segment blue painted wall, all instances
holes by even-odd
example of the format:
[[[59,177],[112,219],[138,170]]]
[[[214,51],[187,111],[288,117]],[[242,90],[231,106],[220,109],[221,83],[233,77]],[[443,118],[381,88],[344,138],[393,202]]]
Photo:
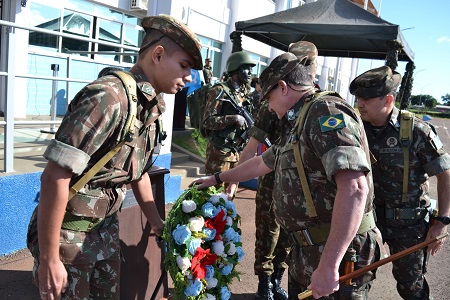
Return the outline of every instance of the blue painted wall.
[[[0,177],[0,255],[5,255],[26,248],[26,236],[28,223],[32,213],[38,202],[38,194],[40,187],[40,179],[41,171],[36,173],[20,174]],[[165,174],[165,199],[166,203],[170,203],[176,200],[182,192],[180,189],[181,183],[181,176],[170,176],[170,174]],[[154,163],[156,165],[170,170],[172,153],[157,156]]]

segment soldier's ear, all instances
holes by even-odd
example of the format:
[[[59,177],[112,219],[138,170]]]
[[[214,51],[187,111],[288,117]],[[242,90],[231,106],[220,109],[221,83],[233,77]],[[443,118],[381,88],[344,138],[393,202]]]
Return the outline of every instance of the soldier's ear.
[[[157,45],[151,52],[151,58],[154,64],[159,64],[163,55],[165,51],[164,47],[161,45]]]

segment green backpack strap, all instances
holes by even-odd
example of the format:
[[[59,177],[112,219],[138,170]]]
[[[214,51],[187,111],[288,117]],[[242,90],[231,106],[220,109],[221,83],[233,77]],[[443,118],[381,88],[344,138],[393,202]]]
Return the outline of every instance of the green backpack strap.
[[[412,142],[412,137],[414,122],[414,113],[404,110],[400,110],[400,126],[399,137],[403,150],[404,161],[403,165],[404,169],[403,176],[402,201],[402,203],[406,203],[407,201],[408,184],[409,178],[409,147]]]
[[[300,113],[297,119],[295,124],[294,129],[296,133],[296,138],[293,142],[294,146],[294,152],[295,160],[300,179],[301,184],[302,188],[306,201],[307,213],[310,218],[318,217],[314,204],[304,168],[298,144],[296,145],[299,141],[306,117],[311,106],[315,101],[321,97],[328,95],[335,96],[341,98],[339,94],[335,92],[329,91],[325,91],[323,92],[315,93],[312,97],[308,97],[305,102],[301,109]]]
[[[134,137],[134,127],[137,111],[137,96],[136,81],[131,73],[123,71],[114,71],[107,74],[116,75],[122,82],[127,94],[128,102],[128,114],[124,129],[119,144],[112,149],[92,166],[90,170],[83,175],[77,182],[70,187],[68,201],[100,170],[120,149],[124,145],[126,141],[131,141]]]

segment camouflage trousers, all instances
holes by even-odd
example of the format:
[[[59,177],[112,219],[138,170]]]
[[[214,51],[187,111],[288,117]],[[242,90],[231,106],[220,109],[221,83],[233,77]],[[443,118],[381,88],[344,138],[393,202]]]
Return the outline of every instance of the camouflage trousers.
[[[400,296],[404,299],[430,299],[430,293],[428,284],[424,276],[427,270],[429,255],[424,248],[392,262],[392,273],[397,283],[397,290]],[[424,241],[428,231],[428,223],[423,220],[419,220],[414,226],[404,227],[389,226],[386,222],[378,222],[383,236],[383,240],[388,245],[391,254],[397,253]]]
[[[289,272],[288,287],[289,299],[297,299],[298,294],[306,290],[311,281],[310,280],[313,272],[318,266],[324,247],[324,243],[311,246],[301,246],[295,242],[292,247],[288,258]],[[379,230],[376,228],[368,232],[356,235],[349,247],[355,250],[357,259],[353,269],[357,270],[379,260],[382,253],[383,252],[379,245],[381,236]],[[364,273],[364,274],[352,279],[352,285],[341,284],[339,290],[331,295],[320,299],[351,299],[356,300],[367,299],[368,293],[376,274],[376,270]],[[344,276],[344,261],[341,263],[339,273]]]
[[[272,192],[274,181],[274,172],[271,172],[258,178],[258,187],[255,200],[256,207],[255,218],[256,233],[255,250],[255,257],[254,270],[256,275],[271,275],[275,269],[287,269],[286,259],[289,252],[289,238],[284,229],[282,229],[276,220],[272,204]]]
[[[68,287],[62,297],[62,299],[75,299],[79,300],[96,299],[120,299],[120,293],[119,287],[120,279],[120,266],[121,262],[119,232],[119,226],[116,214],[114,214],[107,227],[98,229],[91,232],[79,232],[63,229],[61,229],[60,240],[60,257],[68,273]],[[32,217],[27,238],[28,242],[28,246],[34,258],[34,264],[32,274],[34,283],[39,287],[39,280],[37,270],[39,266],[39,248],[37,242],[36,219]]]
[[[232,152],[226,152],[216,148],[209,142],[206,149],[206,154],[205,171],[206,175],[211,175],[217,172],[222,172],[233,168],[237,165],[239,158],[239,154]],[[230,183],[219,184],[215,185],[216,188],[224,187],[227,188]]]

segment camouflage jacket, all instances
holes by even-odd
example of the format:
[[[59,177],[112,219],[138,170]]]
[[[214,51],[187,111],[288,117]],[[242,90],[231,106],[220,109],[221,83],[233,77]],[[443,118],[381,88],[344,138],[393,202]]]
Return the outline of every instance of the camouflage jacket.
[[[71,182],[71,186],[100,159],[119,142],[127,118],[128,104],[127,96],[120,80],[111,74],[101,78],[85,86],[70,103],[68,110],[56,134],[44,154],[45,158],[74,173]],[[94,217],[104,217],[110,215],[120,207],[126,192],[126,184],[141,177],[149,160],[155,144],[156,130],[156,120],[165,109],[165,103],[161,97],[155,95],[155,91],[143,74],[135,75],[138,88],[138,104],[135,125],[135,138],[124,145],[119,151],[68,203],[67,210],[73,214]]]
[[[274,112],[270,112],[269,110],[267,101],[263,101],[261,106],[256,115],[254,125],[250,128],[248,132],[249,136],[253,137],[260,142],[263,143],[265,138],[268,138],[272,144],[278,143],[278,144],[282,143],[281,138],[287,139],[286,138],[292,126],[287,120],[286,118],[279,120],[277,116]]]
[[[369,149],[362,122],[357,114],[346,102],[339,98],[331,96],[323,96],[313,103],[305,120],[304,126],[297,145],[291,143],[296,133],[292,130],[289,140],[283,144],[274,146],[261,155],[266,165],[275,170],[275,180],[273,196],[275,213],[281,226],[288,231],[296,231],[317,225],[316,220],[312,219],[307,215],[305,199],[296,166],[293,147],[299,147],[312,196],[319,220],[324,223],[330,223],[333,209],[334,201],[337,189],[332,175],[341,170],[348,170],[363,171],[366,175],[369,192],[364,212],[372,211],[373,189]],[[300,99],[287,113],[287,119],[294,125],[305,100]]]
[[[204,119],[203,124],[205,129],[209,131],[209,141],[217,148],[229,153],[232,149],[241,148],[245,141],[242,141],[241,136],[247,128],[243,127],[238,127],[234,122],[226,118],[226,116],[238,114],[237,110],[232,106],[232,104],[217,98],[223,89],[234,99],[229,99],[240,106],[245,107],[251,114],[251,109],[247,109],[252,106],[248,98],[248,89],[245,85],[240,87],[232,78],[229,78],[226,83],[219,83],[213,86],[208,92],[204,115]],[[221,98],[227,98],[224,94]]]
[[[375,192],[375,198],[374,203],[378,206],[400,207],[402,203],[401,195],[402,194],[404,162],[403,149],[399,140],[399,131],[400,127],[399,110],[395,107],[391,114],[388,124],[379,130],[375,130],[368,122],[364,122],[364,124],[371,151],[377,161],[372,167]],[[450,169],[450,156],[446,153],[434,127],[430,124],[416,117],[415,116],[412,141],[409,151],[409,169],[408,192],[408,202],[405,207],[426,207],[430,205],[429,192],[428,177],[436,175],[446,170]]]
[[[211,78],[212,80],[213,74],[212,67],[210,67],[204,66],[203,68],[203,72],[205,83],[206,84],[210,84],[211,82]]]

